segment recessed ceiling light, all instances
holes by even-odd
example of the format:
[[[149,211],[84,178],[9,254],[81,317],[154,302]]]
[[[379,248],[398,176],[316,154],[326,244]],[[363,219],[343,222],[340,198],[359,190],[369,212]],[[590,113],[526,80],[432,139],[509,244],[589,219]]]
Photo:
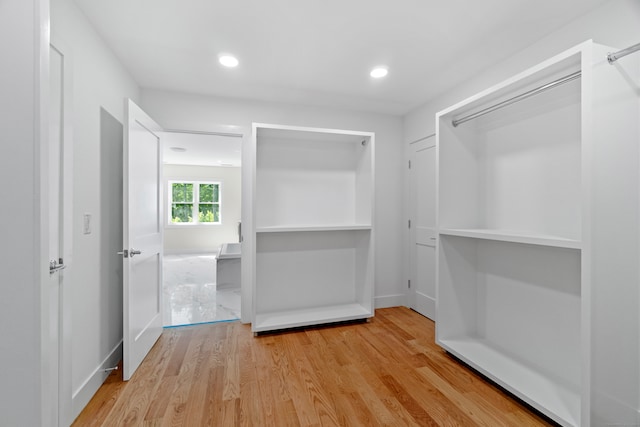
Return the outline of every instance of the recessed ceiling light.
[[[388,68],[384,66],[379,66],[375,68],[370,72],[370,76],[374,78],[380,78],[385,77],[388,73]]]
[[[220,64],[226,67],[231,68],[238,66],[239,62],[237,58],[231,55],[224,54],[219,56],[219,60]]]
[[[186,148],[181,147],[177,147],[173,146],[175,147],[170,147],[170,151],[171,150],[175,152],[185,152],[187,151]]]

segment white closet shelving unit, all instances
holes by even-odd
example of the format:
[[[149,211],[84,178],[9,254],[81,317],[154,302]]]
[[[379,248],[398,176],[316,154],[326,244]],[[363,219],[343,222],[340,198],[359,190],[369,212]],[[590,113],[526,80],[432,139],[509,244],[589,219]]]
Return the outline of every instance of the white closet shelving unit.
[[[634,69],[637,83],[637,62],[627,70],[607,63],[606,54],[613,50],[587,41],[506,81],[436,114],[438,162],[437,341],[443,348],[562,425],[586,426],[619,421],[620,413],[637,416],[639,371],[638,344],[638,127],[638,99],[627,72]],[[567,82],[472,119],[461,119],[571,75]],[[636,310],[634,315],[619,315],[623,306]],[[620,331],[623,335],[611,338],[611,331]]]
[[[374,163],[374,133],[263,124],[253,124],[255,163],[253,239],[255,243],[252,329],[254,333],[310,325],[373,317],[374,251],[373,227]]]

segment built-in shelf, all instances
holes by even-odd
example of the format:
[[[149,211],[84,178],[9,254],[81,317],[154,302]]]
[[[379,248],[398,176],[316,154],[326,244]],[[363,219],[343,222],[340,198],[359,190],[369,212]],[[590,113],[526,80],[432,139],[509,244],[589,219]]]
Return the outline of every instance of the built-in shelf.
[[[255,220],[251,234],[254,244],[253,259],[253,300],[252,331],[259,332],[366,318],[373,316],[374,268],[374,134],[370,132],[261,124],[254,124],[255,169],[254,174],[255,189],[252,204]]]
[[[588,413],[588,402],[583,401],[583,387],[588,387],[588,375],[580,360],[583,348],[585,296],[589,289],[585,274],[589,213],[585,211],[585,180],[591,164],[585,163],[590,147],[585,144],[583,92],[585,87],[579,79],[567,79],[566,83],[494,110],[492,106],[580,72],[587,56],[580,47],[566,52],[436,114],[438,151],[437,300],[436,340],[443,348],[563,426],[581,426],[581,415]],[[456,120],[481,111],[492,111],[460,124]]]
[[[443,235],[465,237],[498,241],[529,244],[562,248],[577,249],[581,249],[583,243],[577,240],[556,236],[546,235],[510,230],[480,229],[442,229],[438,232]]]
[[[335,305],[323,307],[313,307],[300,309],[280,311],[262,313],[256,315],[252,328],[253,332],[258,332],[298,327],[313,325],[317,324],[338,322],[368,318],[373,316],[372,310],[368,309],[361,304],[354,303],[350,304]]]
[[[438,344],[472,367],[503,386],[509,391],[517,396],[555,421],[563,425],[580,425],[580,388],[576,385],[571,387],[564,383],[547,375],[533,367],[511,357],[501,349],[495,349],[486,341],[469,337],[458,339],[441,340]]]
[[[638,364],[640,357],[638,312],[640,301],[638,294],[640,248],[637,231],[640,226],[639,204],[638,151],[640,106],[637,87],[628,82],[638,77],[640,57],[610,66],[606,53],[617,50],[587,41],[450,107],[436,113],[437,171],[437,212],[436,269],[437,303],[436,341],[444,349],[563,426],[623,425],[636,423],[639,411]]]
[[[369,224],[365,225],[355,224],[350,225],[312,225],[298,226],[300,225],[292,226],[279,226],[257,227],[256,230],[257,233],[267,233],[290,232],[324,231],[338,231],[361,230],[369,230],[373,227]]]

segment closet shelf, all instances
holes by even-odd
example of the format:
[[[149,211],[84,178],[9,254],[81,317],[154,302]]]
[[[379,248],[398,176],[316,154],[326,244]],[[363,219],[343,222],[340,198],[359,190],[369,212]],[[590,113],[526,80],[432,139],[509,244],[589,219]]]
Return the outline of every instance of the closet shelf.
[[[278,311],[256,314],[253,326],[253,332],[258,332],[290,328],[306,326],[319,324],[361,319],[372,317],[373,313],[362,305],[357,303],[345,304],[290,310]]]
[[[499,384],[518,397],[562,425],[580,425],[580,401],[581,397],[578,384],[571,389],[565,383],[548,376],[532,367],[510,357],[502,350],[495,349],[487,341],[470,337],[458,339],[439,340],[438,344],[464,362]]]
[[[371,230],[372,228],[371,224],[347,224],[339,225],[301,225],[279,226],[272,226],[256,227],[256,233],[266,233],[289,232],[323,231],[339,231],[362,230]]]
[[[546,235],[529,232],[525,232],[513,230],[487,229],[447,229],[438,230],[441,235],[465,237],[490,240],[537,245],[552,247],[575,249],[581,249],[583,245],[581,241],[558,236]]]

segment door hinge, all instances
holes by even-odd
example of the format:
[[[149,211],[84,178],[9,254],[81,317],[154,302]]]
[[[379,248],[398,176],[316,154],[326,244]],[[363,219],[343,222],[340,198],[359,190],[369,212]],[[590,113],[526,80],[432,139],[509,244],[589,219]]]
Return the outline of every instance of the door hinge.
[[[408,168],[411,169],[411,160],[409,160],[408,163]]]
[[[412,281],[408,280],[408,287],[410,290],[411,286],[411,282]]]
[[[409,218],[408,223],[408,227],[410,230],[411,226],[411,221]]]

